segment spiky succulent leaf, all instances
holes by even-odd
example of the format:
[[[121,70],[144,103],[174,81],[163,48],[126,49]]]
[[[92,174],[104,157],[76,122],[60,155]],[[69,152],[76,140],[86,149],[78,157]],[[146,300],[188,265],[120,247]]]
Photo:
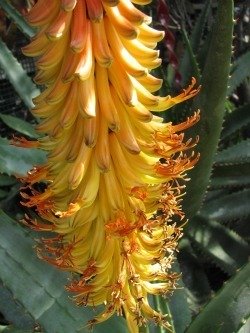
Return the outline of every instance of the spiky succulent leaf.
[[[193,250],[193,249],[188,239],[186,237],[181,240],[179,247],[179,251],[178,258],[183,276],[182,276],[186,289],[191,310],[195,313],[197,313],[201,306],[210,298],[211,294],[211,288],[208,279],[202,266]]]
[[[183,202],[183,208],[189,218],[193,216],[199,210],[207,187],[209,182],[214,157],[217,147],[223,122],[224,112],[224,106],[227,90],[227,86],[230,66],[233,24],[233,0],[225,0],[218,3],[217,17],[213,27],[212,35],[209,49],[201,81],[202,89],[195,101],[195,106],[201,110],[201,119],[199,123],[195,128],[195,134],[191,129],[190,133],[193,135],[198,134],[200,138],[197,149],[201,155],[200,160],[195,169],[190,172],[191,180],[187,187],[187,194]]]
[[[33,126],[28,122],[21,119],[17,117],[0,113],[0,119],[9,127],[20,133],[28,136],[31,138],[38,138],[38,135],[35,130]]]
[[[250,189],[248,189],[232,193],[226,194],[204,205],[201,211],[201,214],[211,219],[215,219],[219,221],[230,221],[242,218],[250,217],[250,204],[249,206],[250,198]]]
[[[0,57],[0,66],[4,71],[8,79],[18,94],[25,104],[30,110],[33,106],[32,98],[38,95],[39,91],[22,67],[18,61],[13,55],[12,53],[6,45],[0,38],[0,50],[1,48]]]
[[[238,176],[229,176],[213,177],[211,180],[210,187],[211,189],[224,188],[232,188],[249,187],[250,185],[250,179],[249,174],[247,175],[243,175],[245,174]]]
[[[231,228],[237,232],[240,236],[244,238],[244,240],[248,242],[249,245],[250,243],[250,227],[249,218],[244,218],[234,222],[233,222],[230,224]]]
[[[250,263],[249,263],[239,271],[215,296],[205,307],[201,312],[194,320],[186,331],[185,333],[198,333],[205,332],[210,333],[218,332],[222,333],[235,332],[239,332],[241,328],[245,326],[246,321],[250,315]]]
[[[223,125],[223,130],[221,136],[221,140],[230,139],[231,135],[235,133],[237,131],[247,127],[249,125],[250,121],[250,104],[246,104],[241,106],[229,114],[227,116]]]
[[[199,66],[197,62],[196,56],[202,43],[202,39],[208,16],[210,9],[210,0],[207,0],[199,16],[196,21],[191,33],[190,38],[187,34],[186,30],[182,27],[182,34],[184,39],[185,51],[182,58],[180,62],[180,70],[182,77],[182,84],[186,84],[190,79],[196,73],[198,75],[197,79],[200,79]]]
[[[6,320],[12,323],[16,328],[24,330],[31,330],[35,327],[35,323],[34,319],[33,319],[22,305],[18,303],[18,301],[14,299],[12,294],[10,290],[8,290],[6,286],[2,284],[0,284],[0,310],[1,312],[4,316]]]
[[[237,165],[238,164],[250,163],[250,139],[248,139],[240,142],[219,152],[216,156],[215,159],[215,163],[216,165],[231,164]]]
[[[168,299],[168,306],[172,319],[174,329],[176,333],[183,332],[188,325],[190,324],[191,320],[191,313],[187,300],[187,295],[185,287],[184,289],[184,284],[181,278],[180,278],[178,282],[178,289],[174,291],[173,295]],[[174,266],[174,270],[177,272],[181,273],[179,267],[176,262]]]
[[[236,164],[216,166],[213,171],[213,175],[212,180],[210,185],[210,189],[214,187],[214,183],[216,186],[216,181],[218,180],[219,184],[223,182],[224,179],[225,183],[225,187],[235,186],[239,186],[243,185],[246,186],[250,183],[249,177],[250,163],[238,164],[236,162]]]
[[[238,58],[235,62],[232,69],[231,73],[231,77],[229,83],[228,91],[228,95],[231,95],[236,88],[247,78],[250,76],[250,51],[248,51]]]
[[[213,174],[209,186],[210,191],[211,190],[219,189],[223,188],[228,189],[246,188],[250,186],[250,163],[245,163],[241,160],[237,161],[236,159],[235,163],[216,165],[213,170]],[[213,195],[211,191],[208,196]],[[221,194],[222,197],[227,193]]]
[[[191,32],[190,37],[187,32],[182,25],[181,28],[182,38],[185,46],[185,50],[182,58],[180,62],[179,70],[181,74],[182,80],[182,85],[187,84],[190,80],[192,76],[196,78],[198,83],[200,83],[202,75],[202,71],[204,67],[205,58],[207,54],[210,43],[210,34],[206,37],[205,41],[202,40],[204,31],[207,21],[208,15],[210,11],[210,0],[207,0]],[[185,119],[193,114],[192,101],[187,101],[181,105],[177,105],[170,110],[164,113],[164,120],[169,121],[173,121],[177,123],[185,120]],[[205,56],[201,55],[206,48],[206,51],[204,52]]]
[[[13,297],[21,304],[34,320],[38,322],[46,332],[58,332],[62,333],[75,332],[89,332],[85,325],[87,320],[91,318],[94,314],[93,310],[80,308],[76,307],[69,299],[63,287],[67,280],[68,275],[61,272],[41,261],[36,256],[32,248],[34,244],[32,239],[26,231],[2,211],[0,211],[0,258],[2,266],[0,273],[0,279],[5,286],[11,291]],[[94,330],[97,332],[108,331],[114,327],[121,333],[126,332],[124,320],[115,318],[98,327]]]
[[[2,199],[6,197],[8,193],[8,192],[1,189],[0,190],[0,199]]]
[[[8,140],[0,137],[0,172],[5,173],[9,175],[19,175],[23,176],[35,165],[43,163],[45,160],[45,153],[37,149],[29,149],[12,146]]]
[[[9,186],[13,185],[17,182],[15,178],[13,177],[7,176],[9,175],[0,174],[0,186]]]
[[[187,294],[181,277],[178,281],[178,289],[174,291],[173,295],[167,299],[160,296],[154,296],[155,309],[156,308],[163,313],[168,315],[169,322],[171,323],[173,332],[174,333],[184,332],[185,328],[188,326],[191,321],[191,312],[187,300]],[[173,270],[178,273],[181,273],[178,263],[173,264]],[[153,333],[158,333],[158,331],[153,329]],[[166,332],[162,328],[160,332]]]
[[[186,57],[184,54],[184,57],[182,65],[180,68],[181,73],[183,73],[182,76],[182,80],[183,84],[185,84],[190,80],[192,76],[195,76],[198,82],[200,82],[201,78],[201,76],[199,66],[196,57],[194,48],[192,44],[192,42],[189,38],[185,29],[186,28],[182,28],[182,34],[184,42],[188,55]]]
[[[0,333],[34,333],[34,332],[33,328],[32,330],[25,330],[19,329],[13,326],[14,325],[9,325],[7,326],[0,326]],[[40,333],[40,330],[36,330],[36,333]]]
[[[25,35],[28,37],[32,37],[34,35],[35,31],[27,22],[21,14],[11,5],[10,1],[4,0],[0,0],[0,8],[2,8],[6,14],[16,25],[23,33]]]
[[[239,330],[237,333],[247,333],[249,332],[250,322],[250,317],[249,315],[247,319],[243,319],[243,325]]]
[[[237,269],[238,269],[247,262],[250,251],[250,247],[241,237],[231,230],[217,222],[213,220],[209,220],[201,217],[197,217],[193,219],[193,225],[187,228],[186,233],[189,238],[194,245],[207,257],[215,263],[220,268],[227,273],[231,275],[235,273]]]
[[[205,201],[207,203],[212,200],[215,200],[228,193],[229,192],[225,189],[216,189],[210,190],[210,189],[209,187],[209,191],[206,192]]]
[[[178,285],[180,289],[174,291],[173,295],[169,298],[168,305],[172,318],[173,326],[176,333],[184,331],[191,321],[191,312],[188,305],[187,298],[187,294],[186,290],[185,290],[182,282],[180,283],[179,281]]]

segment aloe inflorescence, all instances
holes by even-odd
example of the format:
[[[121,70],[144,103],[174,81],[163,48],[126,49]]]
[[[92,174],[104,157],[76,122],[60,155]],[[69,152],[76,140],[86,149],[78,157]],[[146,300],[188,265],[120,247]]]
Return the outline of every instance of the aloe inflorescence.
[[[23,206],[34,207],[38,215],[36,219],[26,216],[25,223],[35,230],[54,232],[56,236],[44,239],[38,247],[38,255],[59,268],[75,273],[67,289],[75,293],[75,299],[78,304],[94,306],[104,304],[104,310],[89,322],[90,326],[104,321],[115,313],[125,316],[130,331],[135,333],[149,320],[169,328],[167,320],[149,305],[148,294],[167,294],[174,289],[178,274],[171,272],[171,265],[182,229],[174,222],[185,219],[180,205],[187,172],[197,163],[198,156],[185,151],[194,148],[196,141],[184,140],[183,131],[196,123],[200,117],[198,112],[181,124],[163,123],[161,117],[154,115],[196,95],[199,90],[194,88],[195,78],[188,88],[176,97],[161,97],[154,94],[161,86],[162,81],[149,73],[160,64],[159,52],[154,49],[165,34],[150,27],[151,18],[140,11],[128,0],[38,0],[27,16],[28,22],[39,30],[31,43],[22,50],[27,56],[38,57],[35,81],[46,88],[34,101],[33,114],[40,119],[36,130],[43,135],[34,143],[21,138],[16,141],[16,145],[37,147],[47,152],[47,162],[32,169],[22,181],[27,185],[22,192]],[[37,185],[40,181],[45,184],[45,191],[39,191]],[[137,0],[132,2],[143,6],[148,0]]]

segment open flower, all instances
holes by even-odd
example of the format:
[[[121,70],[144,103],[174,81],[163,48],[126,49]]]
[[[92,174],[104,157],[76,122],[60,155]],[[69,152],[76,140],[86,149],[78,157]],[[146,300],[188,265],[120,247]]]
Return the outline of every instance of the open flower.
[[[152,94],[160,88],[162,81],[150,74],[150,70],[160,65],[159,52],[155,50],[156,45],[163,37],[163,33],[150,27],[151,18],[141,12],[128,0],[39,0],[27,16],[30,24],[39,28],[39,32],[23,51],[27,56],[38,57],[35,81],[46,88],[34,101],[35,107],[32,113],[41,119],[36,131],[45,135],[35,144],[48,153],[47,163],[33,168],[23,180],[29,190],[22,193],[24,206],[35,208],[41,218],[34,220],[27,217],[25,223],[36,230],[53,231],[57,236],[43,240],[37,252],[41,257],[59,268],[75,273],[75,278],[66,288],[74,293],[77,304],[94,306],[104,304],[104,311],[90,321],[90,325],[104,321],[115,313],[125,315],[130,332],[138,333],[138,327],[150,320],[169,328],[169,324],[163,315],[152,309],[148,302],[148,294],[166,294],[173,290],[178,276],[170,271],[174,253],[182,230],[173,221],[176,216],[181,220],[184,216],[180,205],[183,189],[178,180],[184,180],[186,171],[194,166],[198,158],[191,153],[189,157],[183,152],[195,146],[195,142],[184,142],[183,130],[193,125],[199,118],[198,112],[184,123],[174,126],[170,123],[163,123],[162,118],[150,113],[163,111],[195,95],[199,89],[194,89],[195,81],[177,97],[162,97]],[[44,182],[47,186],[42,193],[37,190],[36,182]],[[16,144],[29,146],[28,141],[15,139]],[[148,0],[137,0],[133,3],[144,5]]]

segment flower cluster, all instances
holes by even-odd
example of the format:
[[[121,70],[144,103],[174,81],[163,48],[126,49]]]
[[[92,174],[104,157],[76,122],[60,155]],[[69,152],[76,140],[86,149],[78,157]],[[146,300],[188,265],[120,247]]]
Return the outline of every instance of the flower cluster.
[[[27,185],[22,192],[24,206],[35,208],[40,218],[34,219],[26,217],[26,224],[38,231],[53,231],[55,236],[43,240],[38,249],[38,255],[57,267],[74,273],[74,279],[66,288],[74,293],[78,304],[94,306],[104,304],[104,310],[88,323],[92,325],[104,321],[115,313],[125,315],[130,332],[137,333],[140,326],[151,320],[168,328],[168,324],[163,315],[152,309],[148,302],[148,294],[166,294],[173,290],[178,274],[171,273],[171,265],[181,230],[174,222],[173,217],[184,218],[180,203],[184,188],[180,184],[185,178],[185,172],[193,167],[198,158],[191,153],[189,157],[183,152],[195,146],[195,142],[185,141],[182,131],[196,123],[199,117],[198,112],[182,124],[163,123],[162,118],[154,115],[196,95],[199,89],[194,89],[195,81],[177,97],[161,97],[154,94],[161,86],[162,81],[151,75],[149,71],[160,65],[159,52],[155,50],[156,45],[163,37],[163,33],[150,27],[151,18],[140,11],[128,0],[39,0],[28,14],[27,19],[31,25],[38,28],[38,33],[23,51],[27,56],[38,57],[35,81],[46,88],[34,101],[33,114],[41,120],[36,130],[43,135],[37,142],[30,143],[23,139],[15,143],[24,146],[36,146],[46,151],[48,158],[45,164],[33,168],[23,180]],[[149,0],[133,0],[134,4],[145,5]],[[39,181],[46,185],[43,191],[38,190]]]

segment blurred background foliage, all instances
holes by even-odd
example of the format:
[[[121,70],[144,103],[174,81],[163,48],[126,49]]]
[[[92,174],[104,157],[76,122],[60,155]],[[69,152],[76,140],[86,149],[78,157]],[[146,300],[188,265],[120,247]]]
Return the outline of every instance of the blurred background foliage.
[[[161,68],[154,73],[165,80],[160,94],[175,94],[188,84],[193,75],[202,86],[201,92],[194,100],[173,108],[163,115],[164,119],[176,123],[185,119],[199,108],[201,112],[201,122],[185,135],[199,138],[197,149],[201,155],[199,164],[189,174],[191,179],[187,187],[187,194],[182,203],[189,221],[184,228],[184,235],[180,243],[174,270],[181,272],[180,286],[168,300],[156,296],[150,300],[158,309],[168,314],[174,333],[250,333],[250,327],[250,203],[250,80],[250,6],[248,0],[222,0],[156,0],[143,9],[153,16],[154,26],[165,31],[166,36],[159,46],[163,60]],[[34,165],[41,163],[47,156],[35,149],[18,148],[10,145],[10,139],[14,136],[37,138],[35,130],[36,121],[28,111],[32,106],[32,99],[43,87],[36,87],[32,81],[35,69],[33,60],[25,58],[21,52],[21,47],[27,44],[34,32],[25,21],[24,15],[36,0],[0,0],[0,263],[0,332],[27,333],[35,332],[64,333],[87,332],[85,324],[95,310],[79,308],[75,306],[64,289],[67,274],[60,272],[38,259],[33,250],[35,234],[18,223],[26,211],[19,203],[19,184],[15,177],[25,174]],[[107,322],[94,328],[94,332],[126,333],[124,318],[113,318]],[[144,328],[140,332],[163,333],[163,329],[150,325]],[[236,20],[232,23],[232,11]]]

